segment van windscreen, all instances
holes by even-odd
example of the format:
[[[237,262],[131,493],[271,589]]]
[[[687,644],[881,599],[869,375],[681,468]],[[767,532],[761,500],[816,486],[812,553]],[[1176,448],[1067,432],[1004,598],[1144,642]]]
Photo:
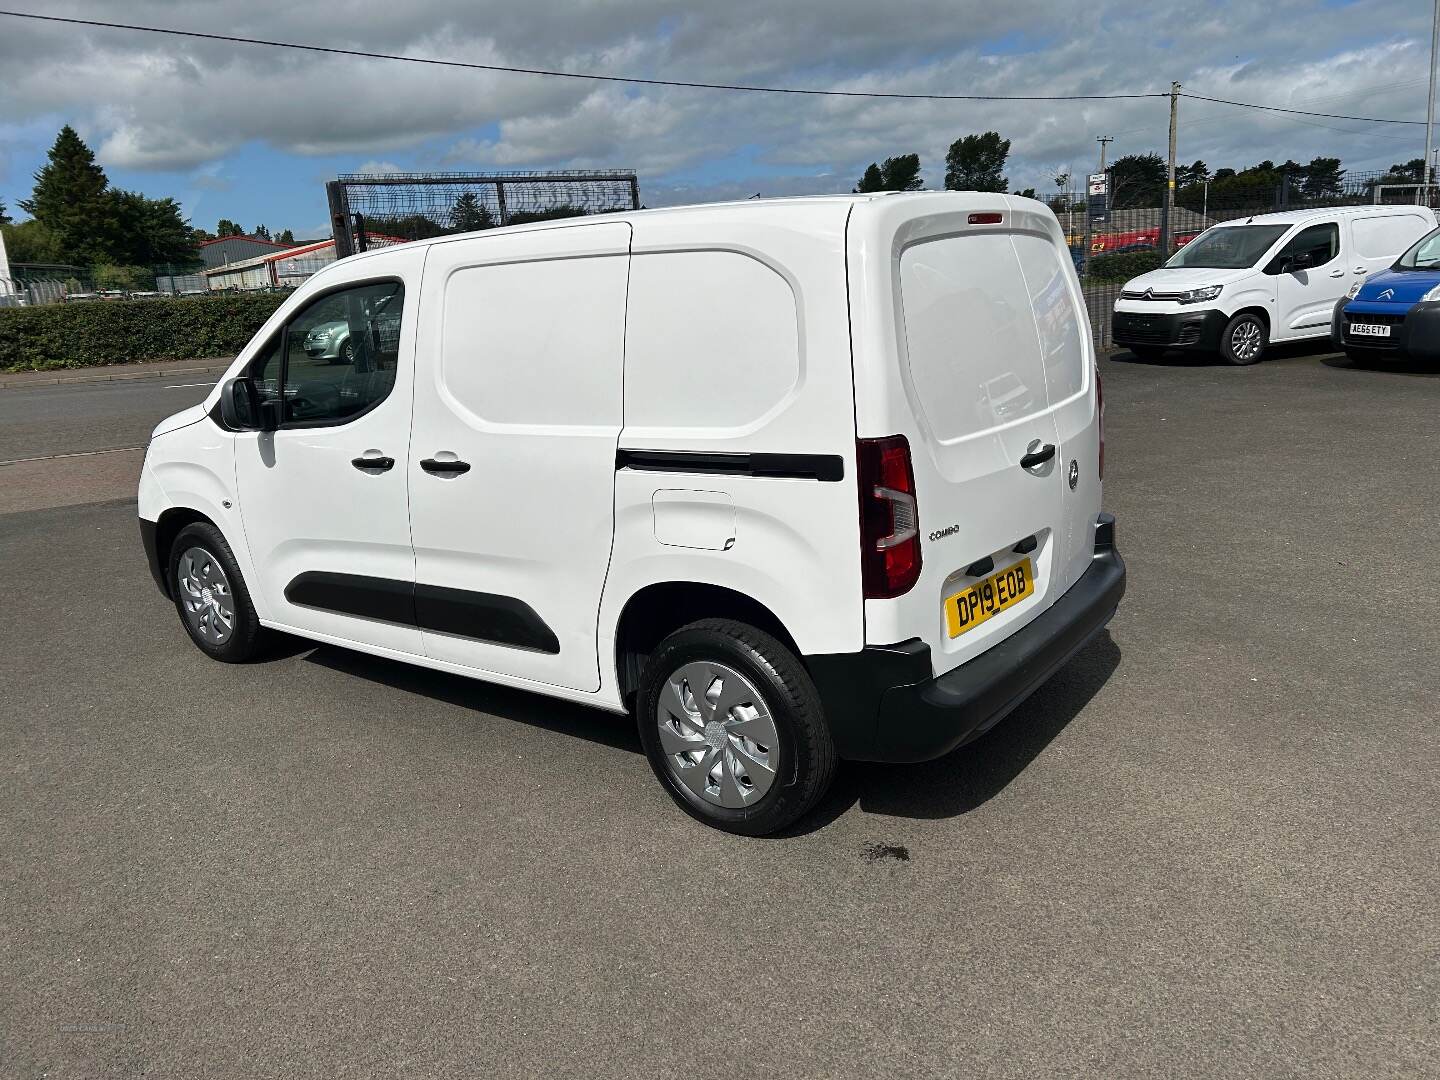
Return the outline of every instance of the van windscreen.
[[[1167,268],[1198,268],[1239,269],[1252,267],[1291,226],[1284,224],[1225,226],[1211,228],[1182,248],[1165,264]]]

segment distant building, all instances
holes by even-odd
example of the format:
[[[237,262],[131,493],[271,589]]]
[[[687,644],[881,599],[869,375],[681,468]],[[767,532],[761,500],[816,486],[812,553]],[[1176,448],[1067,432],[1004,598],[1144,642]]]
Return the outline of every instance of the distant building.
[[[199,254],[205,269],[209,269],[248,260],[261,255],[270,254],[296,246],[250,236],[228,236],[201,242],[199,246]]]
[[[323,267],[335,261],[335,244],[332,238],[327,240],[269,251],[252,258],[219,266],[203,271],[209,291],[240,290],[246,291],[273,288],[294,288]],[[406,242],[400,238],[372,235],[368,239],[370,246],[387,246]]]

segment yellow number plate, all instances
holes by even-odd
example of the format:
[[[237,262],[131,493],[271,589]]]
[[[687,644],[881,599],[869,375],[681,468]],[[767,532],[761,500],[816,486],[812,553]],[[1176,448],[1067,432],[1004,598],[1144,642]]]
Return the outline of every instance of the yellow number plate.
[[[945,600],[944,607],[949,636],[954,638],[982,623],[1033,593],[1033,565],[1030,558],[1024,559],[979,581]]]

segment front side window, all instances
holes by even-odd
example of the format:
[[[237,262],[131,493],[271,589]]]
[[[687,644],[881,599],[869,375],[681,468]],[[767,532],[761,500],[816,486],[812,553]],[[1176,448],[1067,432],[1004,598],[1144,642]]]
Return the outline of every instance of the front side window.
[[[404,291],[402,283],[388,280],[335,291],[318,298],[289,319],[283,330],[249,367],[261,401],[284,398],[283,426],[319,426],[342,423],[370,410],[387,397],[395,382]]]
[[[1278,257],[1282,260],[1305,254],[1310,256],[1309,268],[1320,267],[1336,258],[1339,253],[1339,235],[1338,224],[1328,223],[1305,228],[1286,244]]]
[[[1166,263],[1167,267],[1238,269],[1253,267],[1270,248],[1289,229],[1288,225],[1244,225],[1240,226],[1221,226],[1210,229],[1182,248]]]

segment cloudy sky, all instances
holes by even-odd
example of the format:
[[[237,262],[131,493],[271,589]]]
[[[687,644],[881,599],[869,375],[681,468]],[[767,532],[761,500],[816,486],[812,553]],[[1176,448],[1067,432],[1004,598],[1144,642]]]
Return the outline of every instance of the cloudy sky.
[[[0,18],[0,198],[14,211],[61,123],[78,128],[118,186],[179,198],[193,224],[212,229],[220,216],[307,236],[328,234],[322,182],[341,171],[626,167],[638,169],[647,205],[850,189],[867,162],[919,151],[929,186],[942,186],[944,149],[959,135],[994,128],[1012,140],[1010,185],[1052,190],[1057,169],[1080,175],[1096,161],[1096,134],[1113,134],[1112,155],[1165,149],[1167,114],[1164,100],[1057,103],[879,101],[806,98],[608,84],[438,68]],[[1431,5],[1418,0],[1095,0],[689,0],[507,0],[331,0],[315,4],[276,0],[11,0],[13,9],[410,55],[655,78],[924,93],[1112,93],[1166,90],[1174,78],[1196,93],[1331,112],[1424,119]],[[1182,100],[1179,158],[1238,168],[1259,160],[1340,156],[1350,169],[1378,168],[1422,155],[1425,129],[1265,114]]]

